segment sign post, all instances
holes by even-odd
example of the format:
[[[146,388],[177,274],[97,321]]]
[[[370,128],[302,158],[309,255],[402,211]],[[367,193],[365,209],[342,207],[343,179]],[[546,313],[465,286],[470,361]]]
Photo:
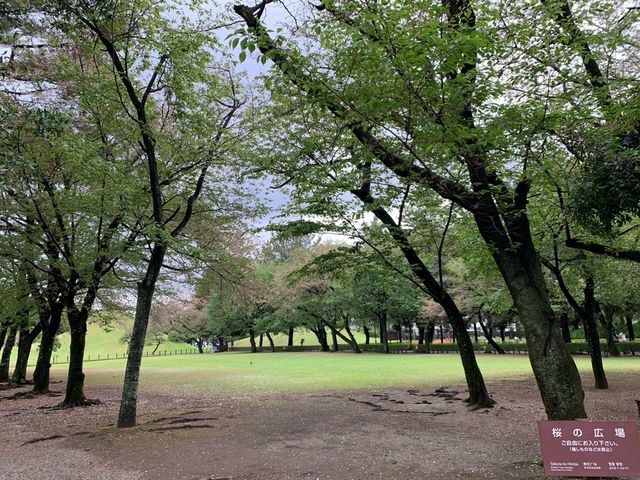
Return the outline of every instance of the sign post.
[[[637,436],[636,424],[632,421],[584,421],[539,421],[539,427],[544,467],[546,476],[565,477],[628,477],[640,475],[640,443]]]

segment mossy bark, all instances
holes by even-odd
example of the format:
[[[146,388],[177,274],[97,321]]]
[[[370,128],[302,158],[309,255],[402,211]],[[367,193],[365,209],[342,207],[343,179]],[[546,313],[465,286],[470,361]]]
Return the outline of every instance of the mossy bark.
[[[527,341],[529,358],[548,418],[556,420],[567,420],[587,417],[584,405],[584,393],[577,368],[565,345],[560,328],[560,324],[552,310],[543,276],[534,250],[521,247],[521,251],[494,251],[494,257],[514,301]]]

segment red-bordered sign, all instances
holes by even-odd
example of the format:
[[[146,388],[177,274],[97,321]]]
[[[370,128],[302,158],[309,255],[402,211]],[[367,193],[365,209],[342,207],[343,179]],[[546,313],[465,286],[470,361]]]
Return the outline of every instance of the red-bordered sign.
[[[638,439],[636,423],[632,421],[583,421],[539,421],[539,427],[545,475],[560,477],[567,476],[600,477],[604,476],[623,477],[640,476],[640,443]]]

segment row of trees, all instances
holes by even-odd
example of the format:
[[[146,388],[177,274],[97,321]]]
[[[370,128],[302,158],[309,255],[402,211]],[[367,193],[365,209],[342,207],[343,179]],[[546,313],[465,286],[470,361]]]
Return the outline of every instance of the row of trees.
[[[636,311],[637,228],[640,127],[638,80],[637,12],[615,2],[588,2],[575,12],[568,0],[374,2],[325,0],[308,8],[291,28],[271,28],[264,19],[275,0],[264,0],[252,6],[235,5],[227,18],[210,14],[202,2],[41,0],[5,3],[2,24],[10,54],[2,62],[0,153],[2,173],[0,227],[0,280],[11,293],[2,304],[2,328],[27,348],[41,335],[33,388],[37,393],[48,390],[51,353],[65,313],[71,333],[71,353],[65,405],[84,402],[82,359],[89,315],[103,291],[126,288],[135,293],[135,310],[118,426],[135,425],[138,377],[156,287],[163,271],[172,273],[173,281],[190,282],[189,272],[206,269],[196,297],[208,299],[207,324],[216,335],[285,331],[300,323],[326,339],[326,330],[352,344],[352,319],[373,319],[385,343],[386,321],[411,321],[426,297],[443,309],[458,344],[472,405],[490,406],[492,402],[473,352],[466,315],[515,311],[527,341],[530,360],[549,419],[584,418],[584,395],[577,369],[566,348],[559,311],[571,309],[583,325],[590,346],[597,386],[606,386],[596,322],[598,308],[610,333],[616,315],[631,319]],[[243,221],[256,211],[238,179],[246,172],[264,176],[290,191],[291,201],[281,217],[300,219],[274,226],[283,239],[329,232],[355,237],[357,244],[335,249],[306,245],[294,260],[275,257],[258,263],[244,241]],[[253,98],[238,78],[229,52],[239,46],[241,62],[250,56],[272,67]],[[216,35],[235,24],[228,48]]]
[[[268,82],[280,120],[263,140],[267,165],[279,174],[283,183],[296,185],[299,211],[351,222],[354,198],[381,223],[426,293],[442,306],[457,336],[472,403],[485,406],[491,404],[455,298],[424,256],[416,226],[425,223],[436,205],[450,204],[452,221],[471,221],[508,290],[527,338],[530,361],[549,418],[586,417],[581,379],[564,343],[545,281],[541,251],[535,239],[536,222],[550,218],[535,211],[559,207],[560,226],[554,231],[554,240],[564,235],[569,246],[597,250],[595,243],[576,240],[563,197],[572,192],[574,218],[592,231],[624,234],[636,229],[626,223],[637,215],[638,196],[629,181],[636,179],[640,128],[637,84],[636,13],[614,2],[574,13],[568,0],[505,2],[477,2],[458,0],[389,3],[322,0],[304,26],[286,37],[268,29],[261,16],[273,0],[264,0],[255,6],[236,5],[233,9],[246,26],[241,31],[249,50],[256,49],[276,67]],[[601,253],[622,256],[610,243]],[[602,203],[597,192],[616,191]],[[567,177],[579,185],[566,184]],[[298,142],[291,144],[291,132]]]
[[[11,52],[3,63],[0,151],[3,172],[1,198],[1,256],[3,279],[16,302],[2,302],[2,328],[9,330],[11,339],[19,329],[19,358],[27,359],[32,340],[41,335],[34,381],[34,393],[48,392],[51,353],[65,313],[71,334],[70,360],[64,405],[71,406],[85,403],[83,363],[87,323],[101,290],[116,288],[134,290],[135,313],[129,348],[119,426],[134,425],[138,379],[153,295],[163,268],[187,273],[200,264],[223,262],[244,228],[242,217],[250,218],[251,201],[234,180],[242,163],[236,153],[249,125],[238,120],[245,99],[211,27],[196,3],[182,5],[194,14],[173,18],[167,5],[151,1],[131,2],[43,1],[39,2],[11,2],[6,8],[5,37]]]

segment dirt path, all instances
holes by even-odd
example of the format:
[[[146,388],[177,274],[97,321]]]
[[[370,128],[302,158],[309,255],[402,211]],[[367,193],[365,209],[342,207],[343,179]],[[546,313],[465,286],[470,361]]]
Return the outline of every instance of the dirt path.
[[[106,388],[89,391],[90,396],[103,400],[101,405],[72,410],[52,409],[61,399],[54,396],[8,400],[15,391],[0,391],[0,479],[115,480],[187,479],[330,480],[369,479],[544,479],[540,461],[536,422],[545,416],[536,390],[529,380],[489,384],[497,404],[495,408],[469,411],[463,401],[464,393],[461,386],[449,386],[439,391],[393,390],[366,393],[297,395],[227,398],[158,395],[143,392],[140,403],[140,424],[135,428],[122,431],[113,428],[120,391]],[[635,400],[640,398],[640,381],[630,375],[611,375],[612,391],[587,391],[587,407],[592,419],[638,419]]]

